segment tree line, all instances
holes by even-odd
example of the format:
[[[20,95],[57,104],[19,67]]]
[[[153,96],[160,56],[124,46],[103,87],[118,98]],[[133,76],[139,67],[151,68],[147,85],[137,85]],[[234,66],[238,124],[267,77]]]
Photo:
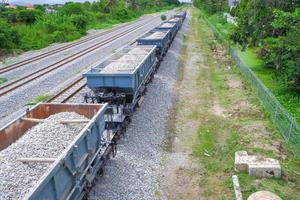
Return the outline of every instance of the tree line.
[[[69,2],[62,6],[58,5],[35,5],[34,8],[28,9],[22,6],[17,6],[17,8],[8,8],[4,5],[0,5],[0,55],[4,53],[21,50],[26,50],[37,49],[45,47],[52,43],[70,41],[78,38],[85,34],[88,29],[93,28],[104,28],[116,23],[125,22],[134,19],[143,14],[154,12],[173,7],[180,4],[177,0],[98,0],[100,1],[80,3]]]
[[[227,0],[194,0],[194,5],[205,10],[207,13],[212,14],[219,11],[227,11],[236,17],[238,24],[231,36],[232,41],[237,44],[238,44],[244,49],[251,47],[259,48],[258,55],[264,62],[264,66],[273,69],[276,75],[276,78],[289,87],[298,90],[300,89],[300,0],[240,0],[238,6],[230,10],[228,9]]]

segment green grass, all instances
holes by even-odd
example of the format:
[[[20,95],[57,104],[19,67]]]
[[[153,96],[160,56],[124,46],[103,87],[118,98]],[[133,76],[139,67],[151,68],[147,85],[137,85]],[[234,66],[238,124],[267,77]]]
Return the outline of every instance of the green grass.
[[[7,82],[7,79],[5,78],[0,77],[0,85],[1,85],[6,82]]]
[[[36,96],[32,101],[27,104],[28,105],[35,105],[42,102],[46,102],[48,100],[53,96],[49,95],[38,95],[40,96]]]
[[[216,13],[216,14],[209,16],[208,15],[208,19],[211,23],[219,32],[222,36],[223,37],[227,40],[231,39],[230,38],[231,33],[234,31],[234,25],[227,23],[226,19],[223,18],[223,13]]]
[[[262,67],[263,63],[263,61],[257,58],[256,50],[257,52],[257,50],[253,48],[250,48],[245,51],[241,51],[241,50],[238,51],[240,56],[243,60],[245,64],[252,67],[253,68],[258,68]]]

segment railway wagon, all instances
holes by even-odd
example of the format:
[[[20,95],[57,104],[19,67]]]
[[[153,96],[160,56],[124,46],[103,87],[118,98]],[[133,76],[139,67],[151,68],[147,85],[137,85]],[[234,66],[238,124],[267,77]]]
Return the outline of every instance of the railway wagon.
[[[182,18],[184,20],[185,20],[187,13],[186,11],[182,11],[182,12],[177,13],[173,16],[175,17]]]
[[[136,40],[138,45],[149,45],[151,46],[156,45],[157,47],[156,55],[159,60],[163,60],[162,59],[166,53],[172,40],[172,35],[171,30],[161,30],[153,29],[141,37]]]
[[[40,177],[34,187],[30,188],[30,192],[23,198],[28,199],[47,199],[51,200],[66,199],[81,199],[85,193],[86,188],[93,180],[100,167],[103,160],[100,154],[100,150],[106,146],[105,142],[107,138],[104,130],[105,124],[105,114],[108,104],[46,104],[39,104],[26,112],[18,118],[5,126],[0,131],[0,144],[1,150],[6,149],[19,138],[28,130],[32,128],[45,119],[55,114],[63,112],[74,112],[87,118],[83,125],[84,127],[76,136],[63,152],[56,158],[51,163],[44,174]],[[28,144],[29,146],[34,144]]]
[[[181,27],[183,23],[183,19],[182,18],[174,17],[166,21],[168,23],[173,23],[177,24],[178,27],[176,31],[178,31]]]
[[[170,30],[171,34],[171,38],[174,39],[179,28],[179,24],[175,23],[173,23],[163,22],[163,23],[156,27],[154,28],[157,30]]]
[[[133,46],[127,47],[120,51],[114,54],[102,63],[92,68],[87,72],[83,74],[87,81],[87,85],[93,92],[92,94],[88,94],[85,96],[86,102],[90,101],[99,103],[104,102],[109,102],[112,104],[122,105],[122,113],[125,117],[131,115],[136,104],[145,89],[145,85],[149,80],[156,69],[158,62],[156,55],[156,46],[151,45],[143,46]]]

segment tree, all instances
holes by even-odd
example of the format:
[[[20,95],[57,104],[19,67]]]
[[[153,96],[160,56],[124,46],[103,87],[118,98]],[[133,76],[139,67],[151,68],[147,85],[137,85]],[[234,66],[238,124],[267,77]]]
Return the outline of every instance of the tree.
[[[279,72],[280,76],[279,77],[291,86],[296,87],[300,90],[300,42],[299,38],[300,32],[300,7],[291,13],[278,10],[277,9],[274,13],[275,18],[272,24],[271,24],[274,29],[281,33],[281,35],[277,37],[269,37],[265,40],[264,49],[265,53],[263,56],[266,66],[271,67],[275,69]]]
[[[213,14],[217,12],[226,10],[228,7],[228,1],[226,0],[194,0],[193,2],[195,6],[199,8],[203,8],[204,10],[210,14]]]
[[[40,12],[45,13],[45,7],[42,5],[34,5],[34,8],[37,10],[42,11]]]
[[[71,16],[71,15],[75,15],[84,14],[84,11],[82,7],[81,8],[81,4],[77,3],[70,2],[66,4],[65,4],[61,10],[60,11],[61,14]]]
[[[237,26],[235,31],[232,36],[232,39],[237,43],[245,47],[250,45],[259,46],[261,45],[262,40],[270,36],[276,37],[278,33],[274,29],[271,24],[274,19],[273,10],[278,9],[285,11],[291,11],[295,10],[295,8],[300,6],[300,1],[298,0],[241,0],[236,10],[235,9],[235,14],[237,17],[238,26]]]

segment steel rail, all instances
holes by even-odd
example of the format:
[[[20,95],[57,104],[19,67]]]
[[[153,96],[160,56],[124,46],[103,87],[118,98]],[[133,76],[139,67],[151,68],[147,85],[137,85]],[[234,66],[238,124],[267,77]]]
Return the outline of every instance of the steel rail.
[[[64,88],[64,89],[60,91],[55,95],[46,102],[48,103],[65,103],[71,99],[74,96],[78,93],[87,85],[83,77],[80,77],[75,80],[70,84]]]

